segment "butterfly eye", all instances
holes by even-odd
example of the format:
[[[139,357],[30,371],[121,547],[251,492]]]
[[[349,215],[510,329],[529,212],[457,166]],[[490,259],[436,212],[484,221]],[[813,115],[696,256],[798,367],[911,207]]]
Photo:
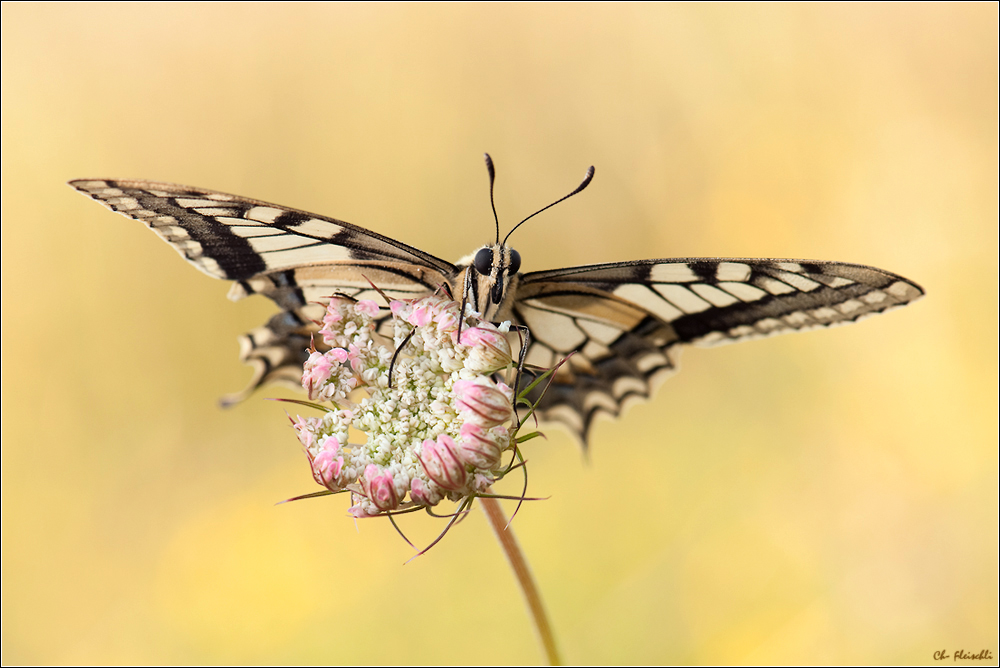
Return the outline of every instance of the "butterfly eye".
[[[493,253],[491,249],[487,248],[483,248],[478,251],[474,259],[474,265],[477,271],[481,274],[487,275],[491,273],[493,261]]]
[[[510,260],[508,270],[508,275],[516,274],[518,272],[521,265],[521,258],[519,253],[515,250],[511,249],[510,252]]]

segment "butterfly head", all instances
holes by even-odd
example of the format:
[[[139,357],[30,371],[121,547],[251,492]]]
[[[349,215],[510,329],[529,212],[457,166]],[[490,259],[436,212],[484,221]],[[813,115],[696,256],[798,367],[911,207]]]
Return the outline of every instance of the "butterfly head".
[[[521,263],[520,254],[515,250],[502,244],[493,244],[482,247],[474,256],[472,266],[481,281],[481,285],[488,289],[481,291],[484,293],[488,292],[490,302],[495,305],[499,305],[503,300],[507,285],[512,277],[519,271]]]
[[[517,251],[503,244],[496,243],[485,245],[475,252],[459,261],[460,266],[464,266],[464,295],[477,311],[487,319],[498,321],[506,318],[505,299],[516,286],[517,276],[521,263],[521,258]]]
[[[475,271],[474,280],[476,284],[480,305],[487,301],[489,307],[481,312],[498,308],[502,303],[511,279],[521,268],[521,254],[509,246],[501,244],[489,244],[479,249],[473,257],[470,269]]]
[[[482,246],[473,256],[463,259],[459,264],[467,266],[465,277],[463,294],[474,304],[476,309],[485,319],[495,321],[505,313],[504,302],[506,297],[515,287],[511,282],[517,280],[517,274],[521,265],[521,259],[518,252],[506,245],[506,241],[518,227],[534,216],[583,190],[593,178],[594,170],[592,166],[588,169],[585,179],[574,191],[525,218],[511,229],[501,242],[500,237],[500,228],[493,195],[495,179],[495,169],[491,157],[486,153],[485,158],[490,184],[490,199],[496,226],[496,242]]]

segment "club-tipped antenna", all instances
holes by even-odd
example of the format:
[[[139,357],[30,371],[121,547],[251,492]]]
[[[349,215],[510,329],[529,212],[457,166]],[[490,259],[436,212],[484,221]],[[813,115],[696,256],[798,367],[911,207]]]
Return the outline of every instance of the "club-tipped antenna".
[[[586,188],[590,183],[594,176],[595,172],[594,166],[590,166],[587,171],[585,178],[577,188],[565,196],[530,215],[519,223],[508,233],[504,239],[503,244],[506,245],[506,241],[513,232],[525,222],[535,216],[557,204],[577,194]]]
[[[484,153],[485,160],[489,176],[490,184],[490,195],[491,205],[494,215],[496,227],[496,240],[499,245],[499,223],[494,200],[494,193],[495,171],[493,161],[488,153]]]

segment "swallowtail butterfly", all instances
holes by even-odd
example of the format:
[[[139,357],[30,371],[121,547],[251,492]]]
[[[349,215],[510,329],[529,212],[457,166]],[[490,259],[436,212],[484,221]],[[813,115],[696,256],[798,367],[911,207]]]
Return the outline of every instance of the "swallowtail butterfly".
[[[282,310],[260,327],[241,337],[240,359],[256,368],[248,389],[223,401],[239,401],[261,385],[275,381],[298,384],[312,334],[330,296],[335,293],[386,304],[372,284],[392,299],[414,298],[447,286],[456,299],[466,298],[487,319],[524,325],[530,332],[525,362],[548,368],[572,352],[537,407],[543,419],[563,422],[585,443],[597,412],[618,415],[627,399],[649,396],[655,384],[675,368],[675,352],[681,344],[714,345],[847,323],[906,304],[924,294],[918,284],[886,271],[856,264],[794,260],[696,258],[643,260],[520,273],[520,255],[497,236],[496,242],[453,264],[395,240],[339,220],[257,200],[196,188],[143,180],[80,179],[69,184],[118,213],[146,224],[198,269],[211,276],[234,282],[228,296],[234,301],[257,293],[271,298]],[[585,180],[571,195],[585,188],[593,174],[592,167]],[[382,325],[391,334],[387,308]],[[493,166],[487,155],[492,194]]]

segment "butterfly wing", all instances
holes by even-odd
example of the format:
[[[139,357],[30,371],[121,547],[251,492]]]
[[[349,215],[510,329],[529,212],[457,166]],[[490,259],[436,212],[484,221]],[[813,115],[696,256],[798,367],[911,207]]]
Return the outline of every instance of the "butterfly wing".
[[[712,345],[851,322],[907,303],[924,294],[919,286],[890,272],[854,264],[760,259],[674,259],[605,264],[521,274],[509,315],[532,330],[527,362],[547,368],[574,352],[543,396],[536,395],[543,418],[565,422],[584,443],[597,412],[617,415],[628,398],[649,396],[653,385],[674,368],[673,354],[679,344]],[[382,302],[372,283],[394,299],[417,297],[448,284],[456,295],[461,293],[460,268],[417,249],[346,222],[256,200],[207,190],[150,181],[87,179],[70,182],[73,187],[123,215],[144,222],[198,269],[212,276],[234,281],[230,299],[263,293],[283,309],[265,325],[241,337],[241,359],[256,368],[249,388],[229,400],[239,400],[266,382],[299,383],[307,346],[324,309],[319,303],[335,293]]]
[[[339,220],[252,199],[196,188],[142,180],[81,179],[69,182],[71,186],[117,212],[146,224],[198,269],[213,277],[235,281],[229,295],[234,300],[260,293],[275,301],[283,311],[240,339],[241,360],[255,367],[254,377],[245,391],[224,400],[228,402],[240,400],[263,383],[276,382],[298,384],[312,333],[316,331],[315,321],[321,319],[325,308],[318,303],[336,293],[385,303],[371,285],[376,285],[392,299],[412,298],[431,292],[452,281],[459,272],[454,265],[392,239]]]
[[[911,281],[879,269],[856,264],[768,259],[668,259],[605,264],[523,274],[512,309],[514,317],[531,330],[532,338],[526,361],[547,368],[573,352],[541,399],[539,410],[543,418],[563,422],[586,444],[588,432],[598,411],[618,416],[624,402],[631,397],[648,397],[655,385],[675,368],[674,354],[680,344],[708,346],[847,323],[906,304],[920,297],[924,291]]]

